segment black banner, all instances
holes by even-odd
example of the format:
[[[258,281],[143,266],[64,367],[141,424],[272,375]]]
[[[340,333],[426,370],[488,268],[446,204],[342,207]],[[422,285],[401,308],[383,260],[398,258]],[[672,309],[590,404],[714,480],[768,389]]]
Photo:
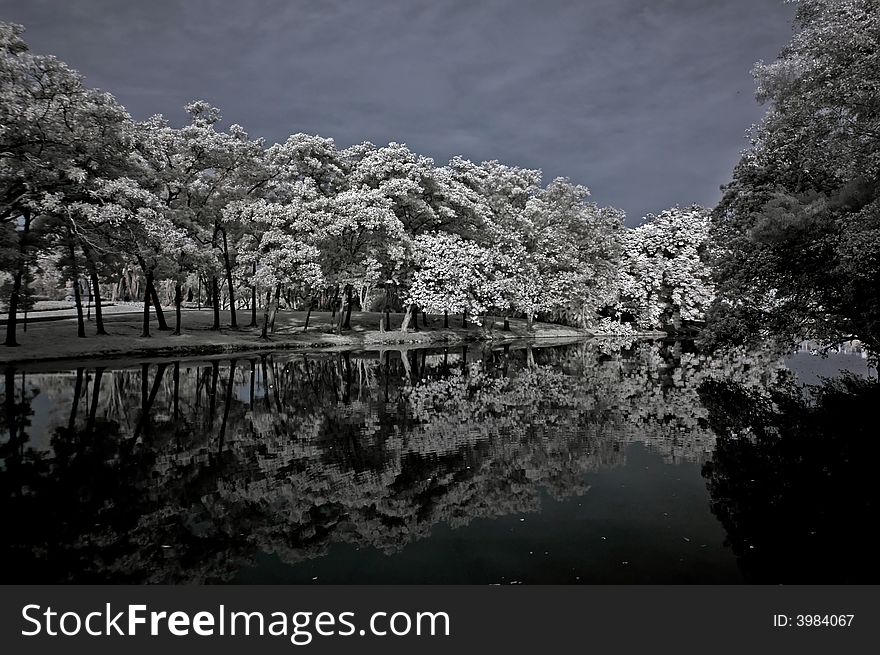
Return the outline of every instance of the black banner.
[[[287,653],[301,651],[313,653],[448,653],[451,648],[466,654],[490,648],[492,652],[583,651],[606,649],[624,653],[655,649],[670,653],[769,652],[780,647],[787,652],[866,652],[878,642],[880,595],[876,586],[838,587],[663,586],[591,587],[510,586],[502,587],[263,586],[241,587],[129,587],[118,586],[8,587],[0,588],[0,643],[5,653],[155,653],[230,652]]]

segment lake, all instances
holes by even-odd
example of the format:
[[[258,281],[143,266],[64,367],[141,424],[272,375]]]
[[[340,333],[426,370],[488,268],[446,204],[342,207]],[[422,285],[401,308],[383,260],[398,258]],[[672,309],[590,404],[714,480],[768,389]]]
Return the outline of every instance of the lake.
[[[807,350],[786,356],[756,350],[703,355],[688,343],[591,341],[565,344],[522,343],[358,352],[241,354],[212,359],[90,362],[62,371],[48,364],[5,369],[0,423],[3,583],[378,583],[485,584],[870,582],[879,578],[869,535],[879,495],[870,481],[876,464],[877,384],[864,379],[873,372],[857,350],[817,357]],[[848,369],[856,375],[815,391],[806,387]]]

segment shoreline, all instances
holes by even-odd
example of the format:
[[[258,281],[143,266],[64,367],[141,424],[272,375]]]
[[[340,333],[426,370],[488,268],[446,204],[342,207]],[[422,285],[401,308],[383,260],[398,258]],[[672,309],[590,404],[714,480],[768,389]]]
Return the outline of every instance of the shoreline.
[[[513,349],[524,347],[526,343],[540,348],[571,344],[591,340],[590,336],[579,335],[566,337],[555,336],[533,337],[529,338],[518,336],[507,339],[458,339],[443,341],[393,342],[387,341],[344,344],[294,344],[278,342],[260,343],[242,343],[240,347],[229,347],[205,349],[194,348],[154,349],[108,355],[104,354],[86,354],[74,357],[33,359],[12,361],[0,360],[0,369],[12,369],[16,371],[45,372],[81,368],[104,368],[108,369],[125,368],[143,363],[171,363],[177,361],[204,361],[237,359],[242,360],[268,355],[295,354],[314,356],[330,356],[349,351],[354,357],[364,356],[371,353],[381,355],[388,351],[404,354],[411,349],[441,350],[445,348],[452,349],[509,345]]]
[[[352,329],[340,335],[331,333],[332,319],[328,313],[313,312],[308,333],[302,331],[306,316],[301,312],[279,313],[276,331],[267,342],[259,340],[259,329],[249,327],[210,329],[211,312],[191,310],[184,313],[183,334],[175,336],[152,325],[153,337],[141,337],[142,325],[137,315],[108,316],[105,320],[108,335],[77,338],[75,321],[52,321],[32,326],[27,333],[19,332],[19,347],[0,346],[0,367],[17,367],[33,364],[132,359],[150,359],[174,357],[208,357],[235,353],[281,351],[395,350],[474,343],[507,343],[520,340],[550,341],[555,340],[575,341],[592,338],[617,338],[617,335],[595,333],[585,329],[546,323],[535,322],[531,331],[522,319],[510,319],[510,330],[476,325],[465,327],[422,327],[418,330],[380,332],[370,328],[378,324],[378,313],[352,313]],[[631,336],[638,338],[662,338],[668,335],[661,332],[646,332]],[[86,330],[94,331],[94,323],[89,323]],[[225,323],[229,322],[228,313],[224,312]]]
[[[378,351],[477,344],[507,343],[528,340],[559,341],[576,341],[592,338],[589,333],[568,335],[551,334],[515,335],[499,338],[463,337],[410,339],[412,338],[380,339],[359,338],[346,335],[321,335],[322,338],[303,340],[286,339],[263,341],[256,339],[232,343],[165,345],[125,350],[111,349],[43,357],[11,358],[0,357],[0,365],[5,367],[34,364],[64,362],[77,362],[93,360],[149,359],[179,357],[213,357],[232,353],[289,352],[333,352],[351,350]]]

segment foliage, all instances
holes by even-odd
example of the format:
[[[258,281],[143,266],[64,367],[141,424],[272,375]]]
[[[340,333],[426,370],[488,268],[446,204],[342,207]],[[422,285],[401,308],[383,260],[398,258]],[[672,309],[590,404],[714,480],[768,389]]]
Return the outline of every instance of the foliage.
[[[880,352],[880,237],[880,22],[877,0],[801,0],[795,21],[800,29],[775,62],[755,66],[758,99],[769,104],[768,113],[752,133],[752,145],[740,161],[718,207],[713,211],[713,239],[717,245],[716,274],[719,295],[711,313],[714,338],[719,342],[779,336],[791,342],[805,337],[835,343],[858,337],[875,355]]]
[[[711,279],[712,271],[708,263],[708,236],[710,224],[707,211],[694,206],[686,209],[670,209],[656,216],[649,216],[647,221],[624,236],[623,263],[617,282],[620,288],[617,311],[631,313],[639,326],[646,329],[681,328],[683,321],[701,321],[714,296],[714,286]]]
[[[70,278],[89,279],[97,294],[100,284],[125,285],[123,296],[144,297],[144,336],[149,336],[149,306],[158,289],[174,287],[177,302],[194,284],[214,311],[214,329],[220,329],[220,304],[229,306],[231,326],[237,326],[235,308],[276,302],[284,291],[288,306],[304,302],[335,310],[340,299],[368,310],[376,289],[384,289],[384,309],[397,311],[413,305],[434,312],[465,313],[479,324],[482,315],[524,316],[530,324],[537,317],[594,329],[615,308],[638,313],[640,326],[655,326],[664,314],[695,318],[704,306],[701,260],[693,260],[703,241],[702,224],[687,213],[665,213],[649,228],[625,230],[622,212],[590,202],[588,189],[561,177],[542,187],[542,172],[488,161],[477,164],[456,156],[444,167],[396,142],[380,147],[367,142],[339,151],[332,139],[299,133],[268,147],[234,123],[224,130],[220,110],[203,100],[187,104],[188,123],[176,128],[160,115],[135,123],[110,95],[84,87],[81,76],[53,58],[31,55],[23,41],[21,27],[3,24],[0,36],[5,91],[0,99],[0,193],[0,263],[9,275],[9,295],[20,300],[24,261],[42,257]],[[684,239],[689,246],[665,259],[654,254],[648,240]],[[665,295],[651,286],[657,278],[674,289]]]

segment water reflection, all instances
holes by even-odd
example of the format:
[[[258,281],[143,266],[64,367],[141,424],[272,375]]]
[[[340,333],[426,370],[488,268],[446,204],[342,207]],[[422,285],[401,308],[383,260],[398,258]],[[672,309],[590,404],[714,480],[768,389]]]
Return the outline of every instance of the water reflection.
[[[62,372],[5,371],[0,501],[5,529],[3,581],[179,583],[228,581],[266,552],[288,564],[316,559],[342,543],[392,554],[430,535],[439,526],[462,527],[478,519],[540,511],[548,499],[569,499],[588,492],[587,474],[623,466],[628,443],[643,442],[670,462],[706,462],[714,448],[716,429],[725,435],[724,411],[738,406],[717,389],[723,381],[760,398],[790,377],[781,359],[765,353],[730,353],[724,357],[703,356],[678,344],[599,345],[582,343],[558,347],[513,346],[240,356],[226,360],[157,362],[128,368],[95,367]],[[708,467],[717,512],[736,545],[741,540],[721,509],[724,485],[717,480],[733,476],[722,448]]]
[[[704,469],[712,499],[712,509],[724,526],[746,581],[764,583],[864,583],[880,581],[880,565],[876,556],[874,522],[880,510],[880,497],[874,476],[880,450],[877,434],[876,408],[880,405],[880,383],[846,374],[805,392],[790,381],[781,381],[762,394],[731,381],[708,381],[701,389],[702,402],[710,409],[710,424],[719,436],[713,456]]]

